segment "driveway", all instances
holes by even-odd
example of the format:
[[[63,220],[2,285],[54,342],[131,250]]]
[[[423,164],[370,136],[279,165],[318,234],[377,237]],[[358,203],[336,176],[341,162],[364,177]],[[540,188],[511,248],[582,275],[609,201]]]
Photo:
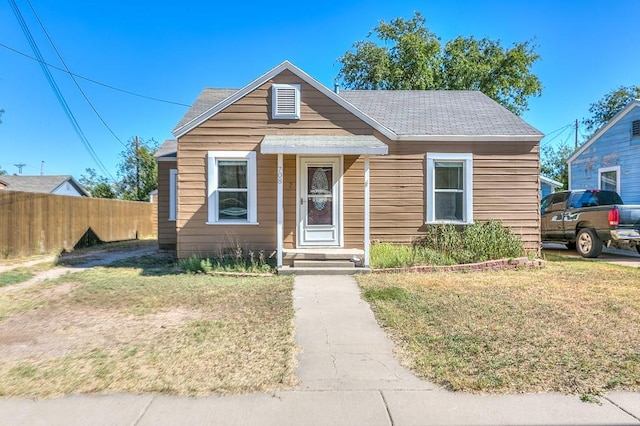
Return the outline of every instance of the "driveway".
[[[602,253],[596,259],[584,259],[586,260],[598,262],[603,262],[625,266],[640,268],[640,254],[635,250],[623,250],[615,248],[604,248]],[[563,244],[547,243],[542,243],[542,254],[552,254],[576,258],[581,258],[576,251],[567,249]]]

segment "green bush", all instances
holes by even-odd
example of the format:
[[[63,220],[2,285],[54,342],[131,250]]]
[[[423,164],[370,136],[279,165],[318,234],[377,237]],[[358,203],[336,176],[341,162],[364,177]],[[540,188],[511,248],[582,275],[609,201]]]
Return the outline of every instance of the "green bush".
[[[430,264],[443,265],[455,264],[454,260],[432,249],[414,245],[401,245],[383,242],[371,244],[370,261],[371,266],[375,268],[391,268],[420,265],[428,265]]]

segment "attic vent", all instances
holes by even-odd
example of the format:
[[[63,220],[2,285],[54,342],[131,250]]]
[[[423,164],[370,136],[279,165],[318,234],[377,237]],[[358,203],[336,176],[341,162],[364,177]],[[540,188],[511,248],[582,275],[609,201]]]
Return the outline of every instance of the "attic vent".
[[[634,120],[632,123],[632,137],[640,137],[640,120]]]
[[[300,85],[294,84],[272,84],[272,119],[300,119]]]

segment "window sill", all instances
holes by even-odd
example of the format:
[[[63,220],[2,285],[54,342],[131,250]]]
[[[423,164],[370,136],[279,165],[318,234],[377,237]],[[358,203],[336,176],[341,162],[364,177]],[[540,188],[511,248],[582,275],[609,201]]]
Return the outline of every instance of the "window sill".
[[[444,220],[439,220],[437,221],[426,221],[425,224],[428,225],[441,225],[445,224],[460,225],[473,225],[474,223],[473,221],[469,222],[462,221]]]
[[[218,222],[205,222],[206,225],[221,226],[256,226],[260,224],[257,222],[250,222],[242,221],[244,222],[234,221],[222,221]]]

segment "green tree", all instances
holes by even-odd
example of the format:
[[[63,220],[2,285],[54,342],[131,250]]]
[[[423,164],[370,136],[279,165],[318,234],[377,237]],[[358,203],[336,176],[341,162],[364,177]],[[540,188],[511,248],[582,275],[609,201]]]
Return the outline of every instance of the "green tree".
[[[541,174],[564,184],[562,189],[568,189],[568,172],[567,159],[573,152],[573,150],[565,141],[555,146],[551,145],[546,145],[541,147]]]
[[[358,89],[473,90],[479,90],[516,114],[520,114],[528,109],[528,97],[541,95],[542,86],[536,75],[531,72],[532,65],[540,58],[531,42],[516,43],[510,48],[503,48],[499,40],[481,39],[458,37],[446,43],[443,50],[439,38],[425,27],[425,18],[417,11],[411,19],[395,18],[388,23],[381,21],[367,36],[374,36],[382,45],[372,41],[357,41],[352,45],[352,49],[339,58],[341,66],[338,76],[345,88]]]
[[[121,153],[122,160],[120,164],[118,173],[121,198],[126,200],[143,201],[148,201],[150,193],[157,188],[157,165],[154,155],[158,148],[159,144],[153,138],[147,141],[137,137],[130,139],[127,143],[127,147]]]
[[[1,168],[1,165],[0,168],[0,175],[6,175],[7,173],[7,171]]]
[[[615,115],[634,99],[640,99],[640,86],[621,86],[604,95],[601,99],[594,103],[590,104],[589,110],[591,117],[587,118],[582,121],[590,135],[590,136],[612,119]]]
[[[98,175],[94,168],[86,168],[86,175],[80,175],[79,182],[94,198],[104,198],[113,199],[118,198],[117,187],[115,184],[109,182],[109,180],[105,177]]]

